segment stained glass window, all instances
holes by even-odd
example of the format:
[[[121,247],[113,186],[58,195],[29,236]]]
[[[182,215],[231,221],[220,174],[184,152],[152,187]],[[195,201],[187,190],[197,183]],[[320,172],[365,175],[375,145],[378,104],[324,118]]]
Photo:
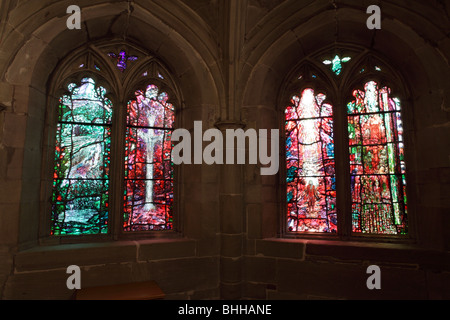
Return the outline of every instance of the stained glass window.
[[[67,89],[70,93],[60,98],[58,112],[58,120],[56,138],[56,152],[53,182],[51,234],[58,235],[105,234],[108,230],[109,180],[111,133],[111,124],[113,112],[111,101],[106,98],[106,89],[96,85],[94,79],[84,78],[80,85],[70,84]]]
[[[386,87],[381,87],[374,81],[366,83],[364,90],[354,90],[355,100],[348,104],[348,124],[350,147],[350,160],[352,207],[352,220],[353,232],[369,234],[407,234],[407,208],[404,148],[403,129],[400,100],[392,97],[390,89]]]
[[[333,127],[333,106],[325,102],[326,96],[322,94],[317,94],[311,89],[305,89],[300,97],[294,96],[291,101],[291,105],[286,108],[285,112],[286,128],[286,147],[287,211],[287,227],[289,232],[308,232],[337,233],[335,166]]]
[[[339,55],[337,55],[332,59],[334,60],[325,60],[322,62],[326,65],[331,65],[332,70],[336,75],[340,75],[342,71],[343,65],[343,63],[346,63],[350,61],[351,59],[351,57],[346,57],[342,58],[341,59]]]
[[[134,56],[130,56],[126,53],[127,52],[123,50],[118,53],[120,54],[110,53],[108,54],[110,57],[115,59],[117,68],[122,72],[123,72],[127,69],[129,60],[130,61],[134,61],[138,60],[138,57]]]
[[[155,85],[149,85],[145,91],[135,91],[136,99],[128,103],[127,129],[126,139],[125,162],[124,231],[169,230],[173,228],[173,172],[171,136],[175,117],[173,104],[168,103],[168,94],[159,90]]]

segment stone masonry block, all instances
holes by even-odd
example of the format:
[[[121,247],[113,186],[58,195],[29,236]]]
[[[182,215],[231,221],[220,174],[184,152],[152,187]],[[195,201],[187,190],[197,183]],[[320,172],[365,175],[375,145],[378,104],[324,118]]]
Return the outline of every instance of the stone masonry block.
[[[283,240],[274,239],[272,240],[256,240],[256,255],[260,255],[268,257],[288,258],[293,259],[304,259],[304,250],[305,244],[297,241]]]
[[[246,281],[261,283],[274,283],[276,279],[276,259],[272,258],[256,257],[246,256],[244,266],[244,276]]]
[[[47,247],[39,247],[18,253],[15,257],[15,267],[17,271],[46,270],[60,268],[66,268],[71,265],[85,266],[101,264],[136,261],[136,245],[132,242],[121,242],[119,243],[66,245]]]
[[[138,257],[139,261],[155,260],[172,259],[182,258],[189,257],[194,257],[196,254],[196,249],[197,245],[196,241],[188,240],[163,240],[159,241],[146,241],[140,242],[139,249]]]
[[[23,148],[25,143],[26,131],[27,117],[23,115],[19,115],[12,113],[5,113],[4,117],[3,136],[3,142],[5,146],[17,148]]]

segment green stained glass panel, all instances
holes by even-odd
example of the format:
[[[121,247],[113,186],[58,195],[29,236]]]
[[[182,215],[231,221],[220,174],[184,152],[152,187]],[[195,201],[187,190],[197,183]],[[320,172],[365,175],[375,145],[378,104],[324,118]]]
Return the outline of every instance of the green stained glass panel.
[[[80,85],[72,84],[67,87],[71,94],[61,97],[58,112],[58,119],[55,150],[55,162],[53,182],[51,234],[59,236],[70,235],[104,234],[108,232],[109,192],[109,177],[111,138],[112,104],[106,97],[106,90],[96,85],[93,79],[84,78]]]

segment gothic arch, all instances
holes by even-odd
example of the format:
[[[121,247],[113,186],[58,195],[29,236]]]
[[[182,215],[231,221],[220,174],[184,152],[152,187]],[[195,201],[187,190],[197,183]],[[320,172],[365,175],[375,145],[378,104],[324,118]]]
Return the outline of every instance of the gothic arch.
[[[420,96],[423,104],[427,104],[425,96],[429,94],[436,96],[448,95],[443,87],[443,81],[435,81],[436,66],[440,64],[442,69],[449,70],[439,51],[423,46],[424,39],[443,36],[444,32],[422,17],[420,8],[415,7],[410,10],[407,6],[399,7],[388,3],[383,6],[382,32],[368,30],[366,26],[367,14],[364,5],[355,5],[337,4],[336,8],[329,2],[323,2],[321,6],[311,6],[309,10],[298,2],[285,1],[267,14],[247,33],[247,41],[243,55],[245,62],[240,75],[241,82],[246,84],[242,90],[243,117],[250,125],[266,129],[277,129],[281,120],[279,110],[284,105],[279,103],[288,93],[284,92],[289,74],[302,61],[316,58],[316,64],[321,62],[316,55],[337,48],[355,49],[354,60],[348,63],[345,69],[357,68],[358,57],[357,53],[361,53],[361,58],[370,53],[387,62],[394,74],[381,78],[391,84],[396,80],[401,80],[391,88],[399,89],[406,114],[405,119],[409,124],[408,129],[412,131],[416,127],[417,114],[425,111],[413,102]],[[407,137],[409,148],[409,177],[412,184],[417,180],[417,154],[415,134],[411,132]],[[262,219],[268,225],[275,226],[274,216],[282,216],[272,204],[263,198],[262,202],[265,208]],[[278,194],[278,203],[283,203],[284,195],[279,193],[280,185],[273,184],[267,187],[274,194]],[[425,34],[408,27],[413,18],[416,25],[422,23],[427,26]],[[280,234],[280,228],[266,228],[265,237],[273,237]],[[435,89],[434,93],[421,91],[429,81],[434,82]],[[331,96],[338,96],[340,86],[336,85]],[[417,239],[421,238],[427,231],[419,229]],[[340,85],[348,85],[344,74]],[[345,141],[345,134],[335,139]],[[433,109],[439,108],[438,103],[433,105]],[[419,221],[425,217],[417,217]],[[430,59],[434,65],[430,65]]]
[[[424,81],[431,82],[447,97],[450,93],[443,88],[443,84],[435,81],[433,75],[437,68],[448,69],[445,56],[438,50],[433,50],[423,45],[427,42],[432,42],[445,37],[445,31],[440,29],[430,21],[423,18],[418,7],[407,10],[408,6],[397,7],[393,4],[384,4],[383,9],[382,32],[368,30],[366,26],[367,15],[365,6],[348,6],[344,4],[338,4],[337,10],[328,2],[324,2],[322,8],[309,11],[298,8],[302,4],[294,4],[290,6],[285,3],[275,8],[247,34],[248,40],[245,53],[246,66],[243,70],[242,78],[247,79],[242,98],[245,106],[251,104],[258,98],[254,92],[264,92],[265,96],[259,99],[265,100],[267,96],[274,97],[278,91],[278,84],[298,61],[333,44],[337,46],[349,46],[356,45],[377,53],[382,52],[384,57],[396,71],[400,72],[407,81],[412,94],[417,96]],[[424,25],[424,32],[419,32],[407,26],[412,22]],[[266,79],[263,83],[259,79]]]
[[[74,53],[66,62],[73,63],[84,56],[77,56],[76,52],[89,53],[91,59],[98,62],[110,84],[118,84],[111,69],[115,66],[103,56],[104,52],[94,45],[102,43],[126,43],[132,47],[140,48],[147,57],[139,66],[144,67],[154,63],[166,73],[165,81],[177,81],[176,92],[170,96],[179,98],[179,105],[189,107],[189,116],[183,118],[187,120],[218,116],[221,105],[221,87],[219,71],[214,64],[215,58],[206,24],[188,8],[177,6],[171,2],[162,2],[160,9],[151,11],[136,4],[131,22],[124,37],[123,25],[127,17],[128,2],[124,1],[113,5],[97,2],[82,8],[83,16],[82,30],[67,30],[65,8],[63,3],[56,3],[40,8],[27,8],[33,4],[27,2],[20,9],[10,14],[11,20],[16,22],[17,33],[31,33],[30,37],[9,47],[7,59],[11,62],[4,75],[7,81],[16,87],[16,94],[21,94],[20,100],[21,108],[27,116],[26,138],[24,142],[24,169],[22,173],[23,188],[21,199],[28,204],[21,207],[19,231],[19,239],[20,247],[26,248],[34,245],[38,242],[40,231],[39,225],[45,224],[45,217],[38,215],[48,200],[42,190],[42,174],[47,171],[46,166],[50,161],[48,149],[51,144],[51,126],[45,122],[48,107],[58,96],[55,86],[60,85],[63,78],[77,80],[77,70],[66,70],[58,75],[57,68],[60,61]],[[133,79],[128,78],[123,90],[114,86],[113,90],[119,96],[124,94],[133,84]],[[180,18],[174,16],[176,11],[193,24],[180,23]],[[5,44],[13,41],[15,34],[10,33],[5,40]],[[96,71],[91,63],[87,71],[95,77]],[[188,128],[192,123],[186,122],[181,125]],[[29,12],[28,16],[20,16],[24,12]],[[190,93],[183,96],[181,92]],[[102,82],[102,77],[97,78]]]
[[[209,30],[203,21],[186,7],[180,13],[180,7],[172,8],[173,4],[168,2],[162,3],[153,11],[136,4],[127,23],[128,2],[124,1],[113,6],[96,3],[82,8],[82,17],[83,21],[82,30],[68,30],[66,26],[66,9],[63,4],[56,3],[36,10],[26,8],[31,3],[25,3],[18,11],[17,23],[16,27],[20,32],[33,34],[30,38],[22,41],[19,46],[15,45],[9,48],[8,58],[10,62],[8,70],[4,70],[6,78],[12,83],[19,85],[30,85],[44,91],[48,77],[52,72],[57,61],[82,44],[101,39],[105,40],[126,39],[139,43],[143,48],[158,55],[171,62],[175,76],[180,78],[182,82],[189,83],[197,96],[205,97],[201,100],[211,104],[218,104],[221,84],[219,75],[213,66],[216,53],[211,49],[213,45]],[[192,83],[196,83],[192,77],[204,77],[206,73],[210,78],[211,88],[199,87],[192,87]],[[189,22],[173,24],[180,21],[180,17],[173,16],[176,10]],[[27,17],[23,17],[18,14],[24,11],[34,13]],[[4,42],[13,41],[14,34]],[[53,19],[49,19],[48,14],[53,15]],[[15,17],[15,12],[11,12],[11,16]],[[38,29],[33,29],[36,25],[40,25]],[[209,37],[211,42],[205,42]],[[128,30],[124,35],[124,29]]]

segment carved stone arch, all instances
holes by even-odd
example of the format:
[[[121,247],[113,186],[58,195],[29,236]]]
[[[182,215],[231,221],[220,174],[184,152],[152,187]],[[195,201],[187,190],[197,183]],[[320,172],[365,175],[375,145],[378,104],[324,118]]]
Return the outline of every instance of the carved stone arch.
[[[281,110],[286,107],[286,105],[294,95],[301,94],[305,89],[310,88],[317,92],[323,93],[327,96],[326,101],[335,101],[337,97],[336,94],[336,86],[330,76],[319,63],[310,58],[306,58],[288,74],[280,91],[280,95],[278,101],[278,106]]]
[[[185,96],[186,102],[199,108],[203,105],[210,105],[216,115],[220,113],[219,109],[224,108],[223,87],[221,71],[213,62],[217,59],[216,44],[216,37],[209,37],[212,33],[209,25],[189,6],[173,2],[147,3],[133,3],[134,10],[128,12],[130,1],[119,1],[113,5],[98,1],[93,2],[82,6],[82,30],[67,30],[65,13],[67,6],[62,2],[47,4],[38,4],[20,3],[20,9],[11,11],[10,16],[15,19],[11,26],[20,34],[32,34],[32,37],[25,37],[19,41],[13,41],[17,34],[8,34],[4,40],[6,44],[13,43],[4,54],[4,60],[8,61],[0,72],[9,82],[19,85],[32,86],[43,92],[47,90],[48,78],[53,72],[55,67],[69,52],[73,52],[81,44],[104,42],[124,41],[128,44],[137,43],[141,47],[156,53],[171,63],[171,70],[182,86],[187,88],[192,94]],[[204,76],[208,78],[207,85],[197,85]],[[34,55],[26,56],[31,50]],[[27,11],[26,15],[20,14]]]
[[[57,98],[64,92],[67,85],[71,82],[78,82],[86,76],[92,77],[98,85],[109,88],[114,97],[117,102],[122,102],[134,93],[133,88],[139,82],[147,83],[152,82],[157,83],[160,88],[170,92],[170,97],[178,108],[183,102],[181,91],[173,76],[173,73],[168,66],[153,54],[129,41],[125,41],[117,39],[112,41],[106,41],[96,42],[86,46],[81,47],[64,59],[56,69],[49,81],[50,90],[50,95]],[[118,69],[115,58],[108,55],[115,52],[125,52],[129,56],[137,57],[137,61],[131,61],[123,71]]]
[[[115,77],[115,80],[118,84],[118,94],[121,100],[123,99],[126,94],[126,83],[129,78],[134,75],[134,71],[139,65],[142,60],[147,58],[150,54],[144,49],[130,40],[125,41],[117,38],[108,41],[104,41],[95,44],[95,48],[103,58],[111,71],[112,70]]]
[[[106,87],[117,97],[118,88],[117,83],[117,78],[114,73],[114,72],[109,66],[106,60],[96,48],[94,44],[87,47],[83,46],[71,53],[61,61],[49,79],[49,95],[58,97],[58,93],[65,89],[70,82],[75,82],[79,83],[81,79],[87,76],[91,77],[96,80],[96,84]]]
[[[72,84],[80,85],[83,79],[88,78],[93,79],[97,87],[104,87],[107,91],[106,97],[111,100],[118,102],[118,98],[115,92],[114,88],[114,84],[109,81],[105,78],[103,74],[89,70],[83,70],[72,74],[61,81],[59,86],[54,89],[49,97],[48,106],[49,108],[53,108],[51,99],[57,99],[66,94],[70,94],[68,86]]]
[[[67,87],[72,84],[80,85],[83,79],[90,78],[94,80],[96,87],[104,87],[107,91],[105,97],[111,101],[114,109],[118,108],[121,102],[119,94],[120,90],[120,82],[118,81],[113,69],[108,65],[107,61],[98,49],[93,43],[87,46],[82,46],[62,59],[49,78],[45,126],[46,130],[45,135],[47,141],[46,148],[48,154],[44,155],[47,159],[51,158],[53,144],[54,142],[54,133],[52,130],[56,124],[57,118],[57,108],[59,99],[63,96],[70,94]],[[51,166],[43,162],[44,170],[51,170]],[[49,159],[48,163],[53,163]]]
[[[178,112],[183,108],[183,95],[177,82],[174,78],[173,73],[168,66],[161,61],[159,57],[158,58],[152,55],[147,55],[141,60],[125,78],[123,83],[124,89],[125,99],[132,97],[136,88],[142,88],[152,84],[156,85],[160,90],[168,93],[169,97],[169,102],[173,104]]]
[[[394,95],[398,96],[403,101],[410,99],[411,93],[410,86],[406,79],[402,75],[387,59],[380,55],[368,50],[366,50],[354,59],[354,62],[345,73],[343,79],[340,89],[343,94],[344,102],[347,102],[348,98],[352,98],[352,90],[363,85],[369,81],[375,81],[382,86],[389,87]]]

